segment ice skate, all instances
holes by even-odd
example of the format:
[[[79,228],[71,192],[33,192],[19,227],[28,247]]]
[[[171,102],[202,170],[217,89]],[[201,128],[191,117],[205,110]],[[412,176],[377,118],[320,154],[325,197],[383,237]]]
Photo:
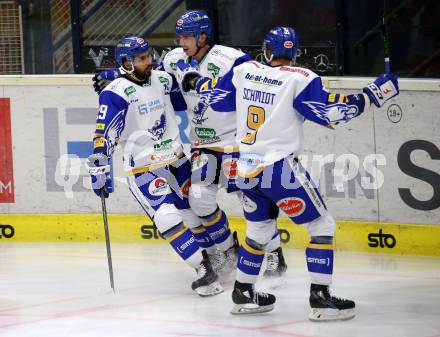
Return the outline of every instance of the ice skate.
[[[328,286],[313,284],[311,286],[309,303],[310,301],[311,311],[308,318],[312,321],[323,321],[346,320],[353,318],[355,315],[354,310],[355,306],[355,302],[350,300],[331,296]]]
[[[232,298],[234,305],[231,311],[231,314],[251,314],[268,312],[273,310],[276,299],[274,295],[262,292],[257,292],[255,289],[253,284],[247,283],[241,283],[236,280],[234,287]]]
[[[208,253],[209,260],[213,269],[215,273],[217,273],[222,270],[225,266],[226,262],[226,258],[225,253],[217,249],[213,251]]]
[[[219,276],[222,282],[227,282],[232,281],[235,277],[235,271],[237,267],[237,262],[239,249],[239,245],[236,231],[233,233],[234,243],[230,248],[223,252],[218,250],[213,254],[208,254],[212,265],[214,270]]]
[[[286,275],[287,268],[281,246],[275,250],[266,254],[266,269],[264,272],[263,277],[268,278],[280,278]]]
[[[199,295],[203,297],[212,296],[216,295],[224,291],[222,287],[218,281],[218,277],[212,267],[207,255],[206,251],[203,251],[204,258],[200,264],[196,269],[197,273],[197,278],[192,284],[192,289]]]
[[[225,267],[224,265],[225,272],[231,272],[236,269],[237,265],[238,256],[240,247],[239,244],[236,231],[234,231],[232,235],[233,235],[234,243],[229,249],[224,252],[225,258]]]

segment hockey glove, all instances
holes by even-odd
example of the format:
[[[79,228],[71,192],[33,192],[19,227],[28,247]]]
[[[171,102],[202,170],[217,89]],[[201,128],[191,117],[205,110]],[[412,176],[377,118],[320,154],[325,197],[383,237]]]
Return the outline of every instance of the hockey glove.
[[[375,106],[379,108],[385,104],[385,102],[399,94],[398,81],[396,74],[382,74],[372,83],[363,88],[363,92],[368,95],[369,99]]]
[[[123,68],[109,68],[111,69],[106,69],[96,73],[92,79],[95,92],[98,94],[100,94],[110,82],[126,73],[121,69]]]
[[[202,75],[199,71],[198,68],[198,64],[196,60],[192,59],[190,63],[185,62],[183,59],[181,59],[177,61],[176,65],[178,70],[177,75],[177,79],[181,85],[183,92],[187,92],[195,87],[188,82],[191,80],[198,77],[202,77]]]
[[[109,159],[106,155],[101,153],[96,153],[98,154],[93,154],[88,157],[86,165],[91,178],[92,187],[95,194],[99,197],[101,196],[101,190],[103,190],[106,199],[114,190],[113,185],[110,174],[111,168],[109,163]]]

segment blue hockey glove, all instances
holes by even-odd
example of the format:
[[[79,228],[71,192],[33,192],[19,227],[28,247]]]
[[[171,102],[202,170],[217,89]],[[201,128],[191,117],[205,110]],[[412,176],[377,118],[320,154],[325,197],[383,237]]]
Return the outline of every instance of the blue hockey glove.
[[[195,78],[198,77],[202,77],[202,75],[199,71],[198,68],[198,64],[196,60],[192,59],[190,63],[185,62],[183,59],[179,59],[176,64],[178,71],[176,75],[177,79],[181,85],[183,91],[186,92],[192,89],[193,89],[193,87],[189,82],[190,80]]]
[[[97,94],[100,94],[110,82],[126,73],[120,68],[109,68],[111,69],[106,69],[96,73],[92,79],[95,92],[97,92]]]
[[[385,104],[385,102],[399,94],[398,80],[396,74],[382,74],[372,83],[363,88],[363,92],[367,94],[373,104],[379,108]]]
[[[111,168],[109,163],[109,159],[106,155],[101,153],[96,153],[98,154],[93,154],[88,157],[86,165],[91,178],[92,187],[95,194],[99,197],[101,196],[101,190],[103,190],[106,199],[114,190],[113,185],[110,174]]]

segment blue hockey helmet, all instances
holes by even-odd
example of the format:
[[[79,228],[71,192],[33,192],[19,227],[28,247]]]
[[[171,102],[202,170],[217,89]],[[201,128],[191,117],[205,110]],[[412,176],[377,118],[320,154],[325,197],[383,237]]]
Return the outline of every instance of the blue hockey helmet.
[[[266,35],[264,39],[263,47],[264,57],[268,63],[274,58],[283,58],[290,59],[294,60],[296,56],[298,45],[298,39],[296,34],[293,28],[289,27],[275,27],[269,31]]]
[[[204,33],[209,37],[211,37],[212,31],[212,26],[211,21],[207,13],[203,10],[189,10],[184,13],[180,16],[176,22],[175,30],[177,35],[192,35],[197,38],[200,34]]]
[[[125,61],[129,62],[133,62],[133,58],[138,55],[144,52],[152,50],[151,49],[149,44],[143,37],[129,36],[121,39],[118,42],[115,49],[115,57],[116,61],[119,65],[123,67],[123,62]]]

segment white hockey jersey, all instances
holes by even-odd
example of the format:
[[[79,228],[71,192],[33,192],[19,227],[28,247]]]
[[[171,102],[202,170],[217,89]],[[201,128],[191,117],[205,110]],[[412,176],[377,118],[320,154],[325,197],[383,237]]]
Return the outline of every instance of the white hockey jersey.
[[[330,123],[345,121],[357,116],[365,109],[365,98],[362,94],[345,96],[338,94],[330,94],[322,85],[321,78],[312,71],[302,68],[286,66],[276,67],[267,66],[254,61],[250,61],[236,67],[222,78],[205,82],[199,89],[205,106],[220,112],[230,112],[237,117],[236,123],[237,127],[236,139],[239,146],[240,158],[238,165],[239,175],[247,177],[251,177],[261,172],[264,167],[291,155],[297,156],[301,152],[303,141],[303,124],[306,118],[327,127]]]
[[[94,140],[94,153],[103,153],[110,157],[114,151],[114,147],[118,144],[122,145],[123,151],[124,170],[128,173],[136,173],[162,166],[175,160],[182,155],[183,150],[180,138],[179,130],[170,97],[173,80],[167,72],[153,70],[149,82],[141,86],[123,77],[116,79],[109,84],[99,97],[100,106],[97,118]]]
[[[235,116],[227,114],[218,114],[214,112],[209,108],[202,113],[198,113],[197,105],[199,101],[199,96],[195,91],[185,92],[181,90],[187,106],[187,111],[191,126],[189,136],[192,148],[209,148],[213,150],[222,151],[225,147],[228,152],[233,147],[236,151],[235,134]],[[223,76],[235,66],[251,59],[250,56],[236,49],[219,45],[214,45],[199,63],[199,70],[203,76],[210,78]],[[176,64],[179,59],[187,60],[188,58],[182,48],[176,48],[169,52],[165,57],[163,61],[163,66],[164,70],[176,76],[178,71]]]

